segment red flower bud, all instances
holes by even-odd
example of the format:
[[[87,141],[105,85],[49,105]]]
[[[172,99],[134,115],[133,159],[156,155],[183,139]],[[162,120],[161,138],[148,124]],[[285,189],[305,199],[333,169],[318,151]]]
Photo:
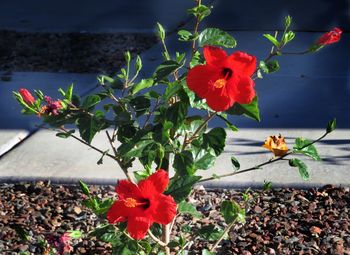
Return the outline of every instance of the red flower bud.
[[[342,30],[336,27],[332,30],[324,34],[317,40],[316,44],[319,45],[323,45],[323,46],[337,42],[340,40],[342,32]]]
[[[26,104],[31,105],[35,103],[35,99],[30,92],[26,89],[23,89],[23,88],[19,90],[19,92],[23,99]]]

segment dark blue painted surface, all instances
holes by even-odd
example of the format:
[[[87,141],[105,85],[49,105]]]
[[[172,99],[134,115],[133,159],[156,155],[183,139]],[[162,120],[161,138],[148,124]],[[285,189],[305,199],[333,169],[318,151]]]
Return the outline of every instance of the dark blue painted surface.
[[[260,98],[261,122],[259,123],[245,117],[230,117],[233,123],[240,127],[255,127],[268,128],[272,127],[287,128],[323,128],[330,119],[337,117],[339,128],[350,128],[350,51],[348,45],[350,45],[350,36],[345,33],[340,43],[329,46],[318,53],[299,56],[282,56],[275,59],[280,61],[281,68],[279,72],[265,76],[263,80],[256,80],[256,90]],[[254,55],[260,60],[265,58],[269,51],[270,45],[268,41],[261,36],[262,32],[232,32],[238,41],[238,48],[228,51],[242,50]],[[158,64],[162,62],[161,47],[157,45],[143,55],[144,65],[143,76],[148,77],[152,74]],[[285,49],[289,51],[303,51],[322,34],[319,33],[297,33],[295,42],[290,43],[294,46]],[[172,35],[168,45],[171,52],[187,50],[189,56],[188,44],[179,42]],[[225,125],[221,120],[215,120],[212,125],[216,124]]]
[[[334,26],[338,26],[348,31],[350,30],[350,0],[294,0],[290,1],[286,0],[269,0],[265,1],[247,0],[243,1],[239,0],[216,0],[212,15],[204,22],[209,26],[220,27],[229,30],[266,30],[283,29],[283,19],[287,14],[291,15],[294,19],[293,29],[304,31],[325,31]]]

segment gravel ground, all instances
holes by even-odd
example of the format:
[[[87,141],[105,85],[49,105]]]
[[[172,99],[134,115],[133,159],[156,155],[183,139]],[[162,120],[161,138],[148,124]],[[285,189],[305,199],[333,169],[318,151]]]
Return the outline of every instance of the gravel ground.
[[[340,188],[328,186],[318,189],[301,190],[291,189],[273,189],[269,191],[254,190],[247,193],[250,197],[246,224],[237,226],[229,233],[229,237],[220,244],[219,254],[241,254],[245,255],[258,254],[350,254],[350,231],[349,226],[350,192],[348,188]],[[37,182],[38,183],[0,184],[0,254],[18,254],[22,251],[27,251],[31,254],[42,254],[37,237],[52,233],[60,234],[73,229],[87,232],[93,229],[98,223],[98,219],[88,210],[82,206],[82,200],[84,196],[76,186],[51,185],[49,183]],[[200,211],[204,213],[204,217],[200,219],[195,219],[188,215],[182,215],[177,218],[173,232],[174,236],[180,232],[189,240],[195,240],[191,248],[194,254],[198,254],[201,249],[214,243],[209,236],[195,239],[189,237],[188,228],[196,231],[215,223],[222,228],[226,226],[219,212],[221,201],[229,199],[242,203],[242,191],[230,190],[206,190],[199,186],[188,200]],[[111,250],[110,246],[102,242],[92,239],[73,240],[73,254],[110,254]],[[110,186],[91,186],[91,190],[96,194],[106,197],[114,196],[114,188]],[[26,243],[22,242],[15,230],[16,226],[20,226],[27,230],[31,240]]]
[[[154,35],[144,34],[114,34],[64,33],[29,33],[0,30],[0,70],[9,71],[36,71],[59,72],[94,73],[101,73],[112,74],[125,64],[124,57],[124,53],[127,49],[133,54],[138,54],[155,44],[158,41]]]

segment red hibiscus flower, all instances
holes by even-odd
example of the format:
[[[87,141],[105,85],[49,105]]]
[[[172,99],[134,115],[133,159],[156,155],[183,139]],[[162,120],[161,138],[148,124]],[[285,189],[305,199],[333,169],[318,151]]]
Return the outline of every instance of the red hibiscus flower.
[[[137,185],[127,180],[123,180],[119,181],[116,187],[116,191],[118,195],[118,199],[111,207],[107,214],[107,218],[110,223],[122,222],[127,221],[127,229],[130,234],[130,236],[137,240],[144,238],[151,225],[155,222],[161,224],[168,224],[172,221],[176,214],[176,204],[174,200],[171,196],[162,194],[168,185],[169,181],[168,173],[164,170],[160,169],[146,179],[139,182]]]
[[[35,99],[30,92],[26,89],[21,88],[19,91],[19,92],[23,99],[26,104],[30,106],[31,105],[35,103]]]
[[[244,52],[238,51],[228,56],[226,52],[220,48],[211,46],[204,46],[204,57],[206,61],[206,65],[198,65],[191,69],[190,70],[187,77],[187,86],[201,98],[205,98],[209,107],[216,111],[224,111],[228,109],[236,102],[243,104],[251,103],[255,95],[254,82],[251,78],[251,75],[256,71],[256,58]]]
[[[326,45],[334,43],[339,41],[341,37],[342,31],[342,30],[336,27],[332,30],[324,34],[317,40],[316,44],[319,45]]]

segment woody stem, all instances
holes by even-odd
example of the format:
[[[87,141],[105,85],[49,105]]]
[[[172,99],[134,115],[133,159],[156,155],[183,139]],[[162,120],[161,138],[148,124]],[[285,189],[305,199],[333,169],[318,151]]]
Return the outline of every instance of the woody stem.
[[[235,172],[230,173],[207,178],[199,180],[198,183],[202,182],[209,181],[219,178],[227,177],[232,176],[243,173],[248,172],[259,169],[263,166],[279,161],[284,160],[285,156],[286,158],[287,156],[295,153],[296,152],[292,151],[282,156],[277,158],[271,159],[260,164],[252,167],[248,168]],[[298,149],[301,150],[321,140],[329,134],[329,132],[327,132],[317,139],[307,144]]]
[[[114,144],[113,139],[110,135],[106,129],[106,134],[110,144],[114,153],[114,155],[113,159],[117,162],[124,173],[128,179],[129,181],[133,182],[133,179],[131,175],[128,171],[127,168],[124,167],[121,161],[118,156],[118,152],[117,151]]]

